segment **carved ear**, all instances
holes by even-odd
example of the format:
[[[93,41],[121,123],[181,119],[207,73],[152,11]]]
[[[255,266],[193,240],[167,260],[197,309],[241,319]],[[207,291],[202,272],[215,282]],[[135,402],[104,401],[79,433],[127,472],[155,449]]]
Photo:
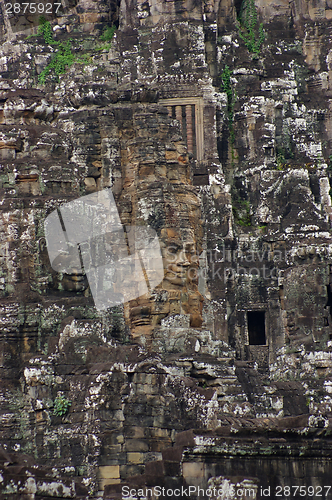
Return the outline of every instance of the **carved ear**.
[[[164,277],[164,271],[159,239],[155,230],[149,226],[126,226],[126,231],[128,238],[131,254],[137,253],[139,257],[148,281],[147,286],[148,284],[149,289],[153,289],[160,284]]]
[[[97,309],[102,310],[137,298],[148,293],[160,283],[164,277],[163,264],[159,241],[156,233],[152,228],[144,226],[126,226],[126,232],[120,231],[111,233],[107,239],[101,237],[93,238],[84,244],[80,245],[84,267],[89,283],[91,292]]]
[[[63,229],[58,215],[57,211],[53,211],[45,220],[44,225],[47,248],[50,261],[52,267],[55,271],[70,274],[74,273],[81,269],[81,266],[79,252],[77,245],[73,245],[69,243],[66,233]]]
[[[104,189],[104,190],[87,195],[60,206],[60,211],[69,241],[74,244],[78,244],[103,235],[109,232],[122,231],[122,226],[113,195],[110,189]]]
[[[81,264],[79,252],[77,245],[90,239],[96,237],[103,235],[108,232],[112,232],[122,230],[122,226],[112,192],[108,188],[72,201],[68,203],[63,204],[58,211],[53,211],[46,219],[44,224],[47,247],[52,268],[56,271],[71,274],[81,270]]]

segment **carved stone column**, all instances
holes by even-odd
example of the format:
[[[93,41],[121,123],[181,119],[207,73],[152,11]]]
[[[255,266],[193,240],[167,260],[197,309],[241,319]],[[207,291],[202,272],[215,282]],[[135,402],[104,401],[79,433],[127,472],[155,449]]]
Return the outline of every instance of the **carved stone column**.
[[[182,106],[178,105],[177,107],[176,105],[176,118],[180,123],[181,132],[183,128],[182,119]]]
[[[188,153],[193,153],[193,137],[192,118],[192,106],[190,105],[186,105],[186,116],[187,136],[187,143]]]

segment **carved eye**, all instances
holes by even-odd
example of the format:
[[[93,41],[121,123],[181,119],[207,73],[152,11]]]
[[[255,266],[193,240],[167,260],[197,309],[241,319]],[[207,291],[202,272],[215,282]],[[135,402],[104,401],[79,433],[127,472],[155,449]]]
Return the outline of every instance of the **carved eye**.
[[[167,248],[169,254],[174,254],[178,253],[179,249],[180,251],[180,246],[176,245],[172,245],[168,247]]]
[[[185,249],[185,253],[188,255],[193,255],[194,253],[194,246],[193,244],[189,244],[187,245],[186,245]]]

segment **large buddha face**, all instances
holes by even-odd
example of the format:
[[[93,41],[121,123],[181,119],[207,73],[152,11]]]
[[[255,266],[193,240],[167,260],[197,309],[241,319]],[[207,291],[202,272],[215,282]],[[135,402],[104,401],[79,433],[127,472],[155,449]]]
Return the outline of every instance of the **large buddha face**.
[[[194,327],[200,327],[202,323],[202,316],[203,296],[197,291],[199,259],[194,232],[189,229],[162,228],[160,240],[164,269],[164,278],[161,284],[149,295],[143,296],[129,303],[127,313],[132,333],[134,337],[142,335],[152,334],[153,328],[160,324],[162,319],[169,315],[190,314],[190,325]]]
[[[164,285],[165,289],[180,289],[186,286],[190,288],[198,282],[198,258],[193,231],[188,230],[181,233],[179,229],[166,228],[161,231],[161,245],[165,272]]]

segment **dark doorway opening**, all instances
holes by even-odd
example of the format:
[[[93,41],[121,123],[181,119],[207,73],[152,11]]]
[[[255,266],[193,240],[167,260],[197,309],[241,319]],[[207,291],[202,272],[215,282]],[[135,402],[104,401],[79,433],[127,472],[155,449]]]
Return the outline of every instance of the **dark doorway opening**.
[[[265,322],[265,311],[248,311],[247,314],[248,323],[249,345],[266,345]]]

